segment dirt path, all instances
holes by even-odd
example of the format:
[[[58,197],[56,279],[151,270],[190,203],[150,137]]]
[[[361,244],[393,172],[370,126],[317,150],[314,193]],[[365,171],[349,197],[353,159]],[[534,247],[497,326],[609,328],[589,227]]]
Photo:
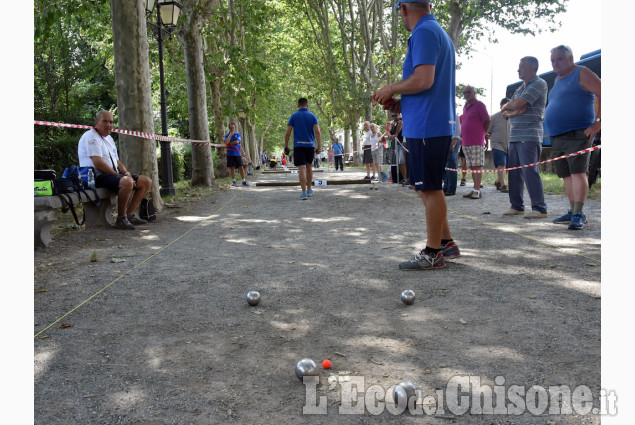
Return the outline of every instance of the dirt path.
[[[381,184],[377,191],[366,185],[318,187],[310,200],[300,202],[298,187],[257,187],[225,189],[185,207],[166,210],[155,222],[133,232],[104,228],[68,235],[55,240],[50,249],[35,251],[35,423],[39,424],[330,423],[421,423],[422,419],[409,413],[396,416],[385,410],[376,416],[367,408],[360,414],[340,414],[342,387],[363,376],[365,389],[376,386],[386,389],[404,380],[413,382],[426,395],[436,396],[456,376],[480,377],[480,384],[494,386],[496,376],[504,377],[504,386],[588,386],[595,397],[592,407],[599,407],[600,375],[600,203],[588,202],[588,225],[580,232],[547,221],[501,216],[509,206],[507,196],[486,186],[482,200],[466,200],[459,195],[448,198],[450,226],[463,254],[443,270],[428,272],[401,272],[397,265],[421,250],[425,227],[423,206],[412,191],[395,184]],[[600,416],[562,415],[479,415],[472,411],[457,417],[446,403],[444,412],[425,419],[430,424],[462,423],[597,424]],[[318,362],[330,357],[333,369],[319,369],[318,397],[327,396],[327,415],[303,415],[307,388],[294,375],[295,362],[307,356]],[[569,205],[563,196],[546,196],[551,219],[560,215]],[[249,290],[259,290],[263,299],[258,307],[249,307],[244,299]],[[320,173],[316,178],[361,178],[362,172],[348,171],[344,173]],[[412,307],[400,303],[400,292],[412,288],[418,298]],[[295,175],[258,175],[259,182],[295,180]],[[339,385],[328,385],[330,375],[341,377]],[[93,250],[100,261],[89,262]]]

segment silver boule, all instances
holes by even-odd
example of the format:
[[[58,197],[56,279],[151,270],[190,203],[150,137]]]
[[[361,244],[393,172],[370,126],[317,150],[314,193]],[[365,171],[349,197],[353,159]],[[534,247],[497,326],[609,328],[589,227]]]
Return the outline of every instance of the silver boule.
[[[312,359],[306,358],[297,362],[295,369],[295,373],[298,378],[302,380],[304,376],[313,376],[318,374],[316,363]]]
[[[408,305],[412,305],[415,301],[415,295],[414,291],[410,290],[404,290],[401,294],[401,300],[404,304]]]
[[[393,397],[395,404],[405,403],[406,408],[411,397],[416,396],[416,388],[414,384],[408,381],[404,381],[397,384],[394,389],[393,393]]]
[[[252,306],[255,306],[259,304],[261,297],[259,292],[255,291],[249,291],[247,295],[247,303]]]

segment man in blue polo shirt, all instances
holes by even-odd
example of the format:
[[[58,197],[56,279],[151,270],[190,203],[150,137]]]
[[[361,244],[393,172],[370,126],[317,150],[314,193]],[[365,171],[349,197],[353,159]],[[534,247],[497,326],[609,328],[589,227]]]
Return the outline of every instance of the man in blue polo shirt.
[[[446,267],[446,259],[459,257],[460,253],[457,245],[452,238],[447,218],[447,207],[442,187],[442,177],[455,128],[455,53],[452,41],[431,13],[429,0],[400,0],[394,10],[400,10],[405,29],[410,32],[407,55],[403,65],[403,80],[381,88],[375,95],[375,100],[384,105],[395,94],[402,94],[401,98],[388,108],[394,113],[401,112],[403,120],[402,134],[406,137],[409,154],[410,169],[408,179],[425,206],[426,214],[427,237],[426,246],[414,258],[399,265],[401,270],[426,270]]]
[[[243,181],[242,183],[245,187],[250,185],[246,182],[244,168],[242,163],[241,148],[240,144],[241,140],[241,136],[240,133],[236,132],[236,127],[234,123],[229,123],[229,131],[225,136],[224,142],[226,146],[226,152],[227,166],[230,170],[230,174],[232,179],[232,186],[236,186],[235,173],[235,168],[238,168]]]
[[[316,116],[308,110],[308,101],[305,97],[298,100],[298,111],[291,115],[284,138],[285,146],[284,151],[287,156],[291,150],[288,147],[290,135],[293,130],[294,142],[294,154],[293,152],[294,165],[298,167],[298,176],[302,191],[300,199],[305,200],[314,193],[311,188],[312,176],[312,164],[315,153],[319,154],[321,149],[321,133]]]

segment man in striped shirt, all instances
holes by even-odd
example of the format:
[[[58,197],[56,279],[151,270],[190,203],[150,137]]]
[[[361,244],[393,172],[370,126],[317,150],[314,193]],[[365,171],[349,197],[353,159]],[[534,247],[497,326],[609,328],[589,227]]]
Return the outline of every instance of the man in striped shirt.
[[[547,97],[548,87],[546,82],[537,75],[538,61],[535,57],[527,56],[520,60],[518,74],[523,83],[514,94],[511,101],[502,106],[501,110],[504,117],[510,118],[511,129],[508,156],[508,167],[511,168],[538,162],[541,156],[543,132],[543,119]],[[532,213],[525,214],[524,218],[547,218],[547,207],[545,202],[542,182],[537,165],[509,171],[508,178],[509,196],[511,207],[504,215],[511,215],[524,214],[523,190],[526,185],[531,201]]]

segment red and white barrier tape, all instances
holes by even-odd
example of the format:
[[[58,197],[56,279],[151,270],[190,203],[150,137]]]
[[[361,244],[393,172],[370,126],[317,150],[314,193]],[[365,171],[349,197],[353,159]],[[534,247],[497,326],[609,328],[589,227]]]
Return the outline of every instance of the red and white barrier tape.
[[[214,144],[207,141],[183,139],[143,132],[126,130],[113,129],[112,132],[148,139],[163,141],[175,142],[190,143],[194,146],[204,146],[225,147],[225,144]],[[35,120],[33,124],[38,125],[84,129],[90,129],[95,128],[92,126],[82,125],[40,121]]]
[[[556,161],[562,159],[571,157],[587,153],[600,149],[602,145],[599,145],[588,148],[569,154],[563,155],[559,157],[553,158],[543,161],[519,166],[510,168],[506,168],[501,171],[508,171],[520,169]],[[483,170],[457,169],[445,168],[446,170],[451,171],[463,172],[474,173],[480,174],[490,172],[494,173],[502,170]]]

